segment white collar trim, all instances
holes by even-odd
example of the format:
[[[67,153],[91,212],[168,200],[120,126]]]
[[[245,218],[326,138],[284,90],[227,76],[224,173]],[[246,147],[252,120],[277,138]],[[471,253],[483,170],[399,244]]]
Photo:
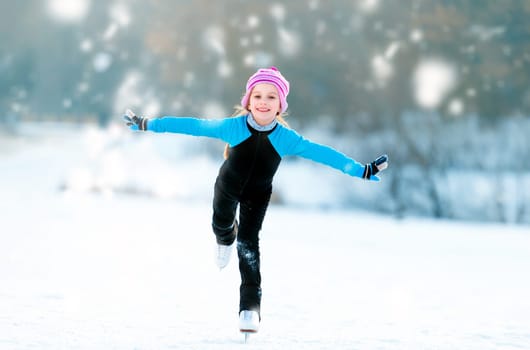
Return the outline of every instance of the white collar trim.
[[[263,132],[272,130],[277,124],[277,120],[276,118],[270,123],[264,126],[258,124],[253,117],[251,113],[249,113],[247,117],[247,121],[252,128],[258,131]]]

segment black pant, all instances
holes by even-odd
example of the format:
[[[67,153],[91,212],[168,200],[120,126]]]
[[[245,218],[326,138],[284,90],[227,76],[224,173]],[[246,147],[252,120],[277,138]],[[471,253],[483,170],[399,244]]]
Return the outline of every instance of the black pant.
[[[259,239],[259,235],[271,195],[272,186],[262,189],[250,188],[242,190],[228,184],[218,178],[215,185],[213,204],[213,212],[212,227],[219,244],[231,244],[237,237],[237,249],[239,261],[239,267],[241,278],[239,310],[254,310],[260,313],[261,295],[261,285]],[[239,203],[239,225],[236,238],[234,230],[236,210]]]

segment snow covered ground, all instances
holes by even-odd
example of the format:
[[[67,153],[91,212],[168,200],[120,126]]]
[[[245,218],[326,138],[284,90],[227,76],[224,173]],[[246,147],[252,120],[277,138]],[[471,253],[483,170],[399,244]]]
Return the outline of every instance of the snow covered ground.
[[[186,167],[165,167],[154,158],[145,162],[168,188],[171,174],[181,185],[174,188],[175,196],[155,195],[129,179],[151,177],[126,161],[124,154],[140,155],[145,145],[122,144],[123,135],[117,132],[113,140],[123,146],[109,149],[97,142],[99,133],[68,129],[43,132],[29,128],[23,138],[0,138],[0,349],[438,349],[530,349],[530,230],[526,227],[475,224],[413,219],[399,220],[367,213],[271,205],[261,234],[263,290],[261,331],[246,344],[237,330],[237,316],[239,277],[235,259],[221,272],[214,266],[209,197],[217,167],[200,157],[186,158]],[[185,158],[176,146],[166,151]],[[136,190],[114,192],[113,188]],[[188,170],[192,161],[196,172]]]

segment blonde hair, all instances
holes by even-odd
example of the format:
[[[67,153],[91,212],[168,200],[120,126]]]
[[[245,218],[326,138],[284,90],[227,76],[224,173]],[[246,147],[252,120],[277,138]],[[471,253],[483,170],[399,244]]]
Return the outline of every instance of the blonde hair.
[[[246,108],[240,105],[236,105],[234,108],[235,110],[231,117],[235,117],[248,115],[250,111]],[[282,125],[286,127],[290,127],[285,118],[288,114],[284,112],[285,113],[280,113],[276,116],[276,120]],[[224,150],[224,154],[223,152],[224,159],[227,159],[228,157],[229,144],[226,144]]]

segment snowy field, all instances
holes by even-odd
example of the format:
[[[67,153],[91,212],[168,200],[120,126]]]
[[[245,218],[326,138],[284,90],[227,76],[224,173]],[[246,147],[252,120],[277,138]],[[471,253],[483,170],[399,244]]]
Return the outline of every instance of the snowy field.
[[[129,182],[143,173],[124,158],[126,154],[143,155],[142,147],[120,141],[126,136],[116,131],[113,149],[104,148],[97,133],[69,129],[50,132],[46,135],[30,127],[21,138],[0,137],[0,349],[417,349],[530,349],[530,229],[526,227],[447,222],[415,219],[399,220],[367,213],[272,205],[261,233],[263,292],[261,330],[246,345],[237,329],[239,275],[235,258],[224,271],[218,271],[213,261],[214,239],[210,229],[210,196],[217,165],[194,158],[195,173],[139,157],[164,180],[169,173],[188,185],[175,189],[175,197],[155,196]],[[114,193],[112,188],[136,189]],[[196,188],[184,181],[192,177]]]

